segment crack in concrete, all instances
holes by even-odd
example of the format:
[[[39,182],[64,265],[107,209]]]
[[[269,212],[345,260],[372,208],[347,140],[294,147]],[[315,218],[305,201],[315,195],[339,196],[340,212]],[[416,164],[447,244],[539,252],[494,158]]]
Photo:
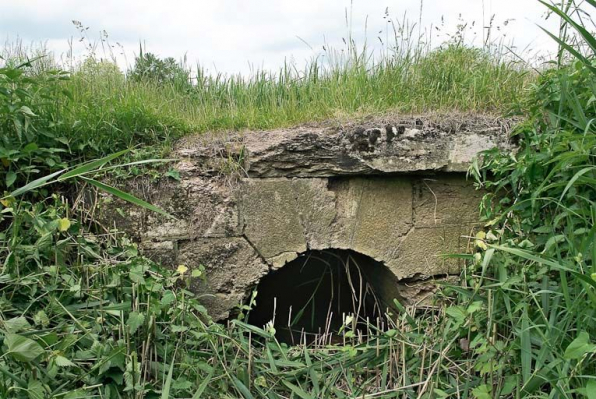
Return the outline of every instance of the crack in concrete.
[[[445,273],[441,273],[433,275],[425,275],[421,273],[414,273],[413,275],[405,277],[401,279],[398,279],[398,283],[406,285],[409,284],[415,284],[433,281],[434,280],[440,280],[445,279],[451,277],[459,276],[459,272],[458,274]]]
[[[365,190],[364,188],[364,184],[359,186],[360,191],[358,197],[357,206],[356,211],[354,217],[354,222],[352,226],[352,230],[350,236],[349,246],[353,249],[354,243],[354,239],[359,225],[362,200],[363,195]],[[366,179],[366,186],[370,185],[370,180]],[[349,185],[348,187],[348,198],[349,196]]]
[[[308,230],[306,226],[303,214],[300,210],[299,201],[298,196],[299,198],[299,192],[295,185],[295,181],[291,181],[290,186],[293,193],[293,198],[294,198],[296,214],[297,214],[299,222],[302,228],[302,231],[307,252],[310,249],[310,243],[308,237]],[[283,254],[281,252],[278,256]]]
[[[263,262],[268,268],[270,272],[272,270],[272,266],[261,253],[258,249],[244,233],[240,236],[240,237],[244,239],[250,247],[254,250],[257,255]]]

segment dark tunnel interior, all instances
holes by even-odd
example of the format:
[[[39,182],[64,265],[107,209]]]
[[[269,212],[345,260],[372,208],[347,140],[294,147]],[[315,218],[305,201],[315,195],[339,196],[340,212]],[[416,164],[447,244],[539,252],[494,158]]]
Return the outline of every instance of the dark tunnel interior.
[[[320,251],[307,251],[278,270],[268,273],[257,285],[256,304],[250,312],[248,322],[253,325],[262,327],[272,320],[277,339],[288,344],[310,343],[338,343],[342,336],[338,333],[346,321],[346,317],[351,317],[350,329],[365,335],[367,322],[373,325],[384,325],[386,310],[392,306],[393,299],[398,297],[396,278],[383,264],[369,257],[350,250],[331,249]]]

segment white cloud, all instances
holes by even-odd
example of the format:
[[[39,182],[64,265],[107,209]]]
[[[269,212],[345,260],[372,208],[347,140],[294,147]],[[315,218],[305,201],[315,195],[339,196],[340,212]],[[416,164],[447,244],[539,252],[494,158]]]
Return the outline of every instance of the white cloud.
[[[147,50],[163,56],[182,57],[186,54],[190,62],[198,61],[207,68],[228,73],[247,72],[250,64],[258,67],[277,68],[287,59],[294,58],[299,64],[319,53],[325,40],[333,46],[341,46],[347,31],[345,16],[346,10],[352,15],[352,31],[357,42],[363,43],[366,22],[369,44],[378,46],[377,34],[381,30],[384,37],[388,25],[383,15],[388,6],[391,18],[400,19],[406,12],[410,20],[417,22],[419,17],[420,0],[353,0],[350,13],[351,0],[218,0],[169,0],[107,0],[101,1],[49,0],[5,1],[1,5],[4,13],[0,16],[0,37],[14,39],[17,35],[26,41],[48,41],[48,46],[59,53],[67,51],[69,37],[75,37],[75,53],[84,51],[77,41],[78,33],[70,21],[77,20],[89,27],[87,33],[92,40],[98,40],[100,30],[107,30],[111,43],[120,42],[128,52],[128,61],[132,62],[132,53],[138,51],[139,41],[145,43]],[[459,16],[470,24],[475,21],[477,44],[481,43],[482,23],[487,24],[492,14],[496,14],[495,22],[506,35],[506,41],[513,37],[520,48],[530,45],[538,50],[550,50],[554,46],[535,25],[544,13],[544,7],[534,0],[423,0],[422,25],[428,29],[432,24],[439,25],[443,16],[445,23],[441,32],[455,32]],[[516,18],[506,26],[501,23],[508,18]],[[445,35],[433,39],[433,44],[445,39]],[[300,37],[314,48],[314,52],[298,38]],[[552,28],[556,21],[547,21],[546,25]],[[467,38],[474,37],[471,30]]]

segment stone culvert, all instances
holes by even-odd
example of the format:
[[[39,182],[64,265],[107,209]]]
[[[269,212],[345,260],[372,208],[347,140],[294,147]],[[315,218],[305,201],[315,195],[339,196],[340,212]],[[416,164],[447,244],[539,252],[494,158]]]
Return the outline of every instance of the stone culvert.
[[[165,177],[156,182],[138,180],[126,182],[126,189],[176,216],[177,220],[171,220],[144,210],[103,197],[97,204],[103,219],[132,234],[145,254],[173,267],[183,264],[191,269],[203,264],[206,269],[206,283],[197,279],[193,286],[214,318],[220,320],[227,318],[235,307],[242,302],[264,276],[309,251],[343,249],[367,256],[384,265],[393,279],[384,279],[382,295],[393,295],[408,303],[421,303],[434,289],[433,281],[457,275],[461,266],[458,260],[440,255],[467,251],[470,236],[478,222],[478,207],[481,195],[466,178],[466,172],[474,157],[481,151],[496,147],[510,149],[508,134],[512,121],[484,116],[458,116],[391,118],[341,126],[305,126],[297,128],[189,137],[179,143],[174,154],[179,160],[172,166],[180,172],[180,181]]]

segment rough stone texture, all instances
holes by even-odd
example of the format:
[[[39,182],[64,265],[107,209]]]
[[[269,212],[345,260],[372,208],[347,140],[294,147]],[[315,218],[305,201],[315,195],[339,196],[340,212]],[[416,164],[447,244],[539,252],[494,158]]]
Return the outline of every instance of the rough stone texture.
[[[338,219],[338,213],[336,208],[337,200],[336,193],[328,188],[329,184],[327,179],[314,178],[310,179],[292,179],[292,186],[296,200],[296,207],[304,232],[307,247],[314,250],[335,247],[339,248],[341,239],[339,237],[347,228],[343,225],[337,225],[343,221]]]
[[[185,139],[176,150],[179,161],[174,166],[180,173],[181,181],[163,178],[157,182],[139,180],[127,183],[123,188],[173,214],[174,220],[132,207],[105,195],[97,202],[91,201],[90,209],[102,216],[106,226],[116,226],[132,234],[146,254],[168,265],[205,266],[207,282],[195,281],[193,286],[215,319],[225,319],[269,270],[281,267],[307,250],[350,249],[384,263],[396,279],[383,281],[383,296],[396,297],[408,303],[423,303],[435,290],[434,279],[448,279],[459,273],[461,261],[440,255],[466,251],[478,218],[478,206],[482,193],[475,190],[463,173],[478,151],[494,147],[512,148],[506,137],[511,121],[485,117],[457,120],[436,118],[432,119],[416,118],[368,122],[359,125],[299,127],[294,129]]]
[[[457,252],[465,249],[461,237],[477,219],[477,194],[464,177],[436,176],[432,181],[422,178],[404,176],[396,177],[355,177],[328,182],[324,179],[244,179],[241,185],[242,198],[240,204],[246,237],[272,268],[279,268],[308,249],[319,250],[331,248],[350,249],[385,263],[398,278],[426,278],[458,273],[458,260],[441,258],[441,254]]]
[[[203,281],[196,279],[193,283],[193,288],[202,295],[202,301],[215,319],[224,319],[229,316],[229,312],[243,300],[248,286],[252,287],[270,270],[247,241],[241,238],[216,238],[184,241],[179,246],[178,263],[183,264],[193,269],[201,265],[205,267],[207,279]]]
[[[360,186],[360,195],[357,204],[357,208],[352,235],[350,242],[350,248],[356,251],[367,255],[389,265],[390,260],[395,258],[402,239],[412,227],[412,186],[409,178],[359,178],[351,180],[350,184]]]
[[[458,225],[477,222],[479,215],[479,205],[483,192],[475,189],[471,183],[460,176],[443,174],[418,180],[414,187],[414,219],[416,227],[428,227],[452,225]]]
[[[296,197],[290,180],[284,179],[269,179],[261,181],[249,180],[244,180],[240,188],[242,198],[240,207],[244,225],[244,234],[261,255],[271,263],[273,267],[280,267],[288,261],[292,260],[300,253],[306,251],[307,247],[304,232],[298,211]]]
[[[436,276],[442,276],[459,273],[459,263],[457,259],[443,258],[443,254],[458,253],[465,249],[461,237],[466,229],[457,225],[456,227],[448,227],[414,228],[405,236],[394,257],[386,261],[387,265],[399,279],[416,277],[424,279]]]
[[[215,146],[204,140],[189,138],[179,146],[178,153],[186,159],[186,168],[211,175],[216,168],[230,168],[230,161],[236,161],[250,177],[319,177],[433,171],[464,172],[478,152],[495,147],[511,148],[507,134],[512,120],[476,115],[441,116],[382,119],[358,124],[309,126],[258,132],[228,137],[224,144],[218,140]]]
[[[141,208],[131,206],[122,200],[116,199],[104,193],[100,193],[97,200],[90,207],[97,213],[97,217],[109,226],[115,225],[131,234],[139,240],[148,242],[187,239],[199,237],[225,237],[241,235],[241,228],[234,188],[223,179],[200,176],[190,176],[178,182],[167,177],[156,182],[140,179],[129,181],[121,188],[159,207],[177,218],[169,220],[163,216]]]

